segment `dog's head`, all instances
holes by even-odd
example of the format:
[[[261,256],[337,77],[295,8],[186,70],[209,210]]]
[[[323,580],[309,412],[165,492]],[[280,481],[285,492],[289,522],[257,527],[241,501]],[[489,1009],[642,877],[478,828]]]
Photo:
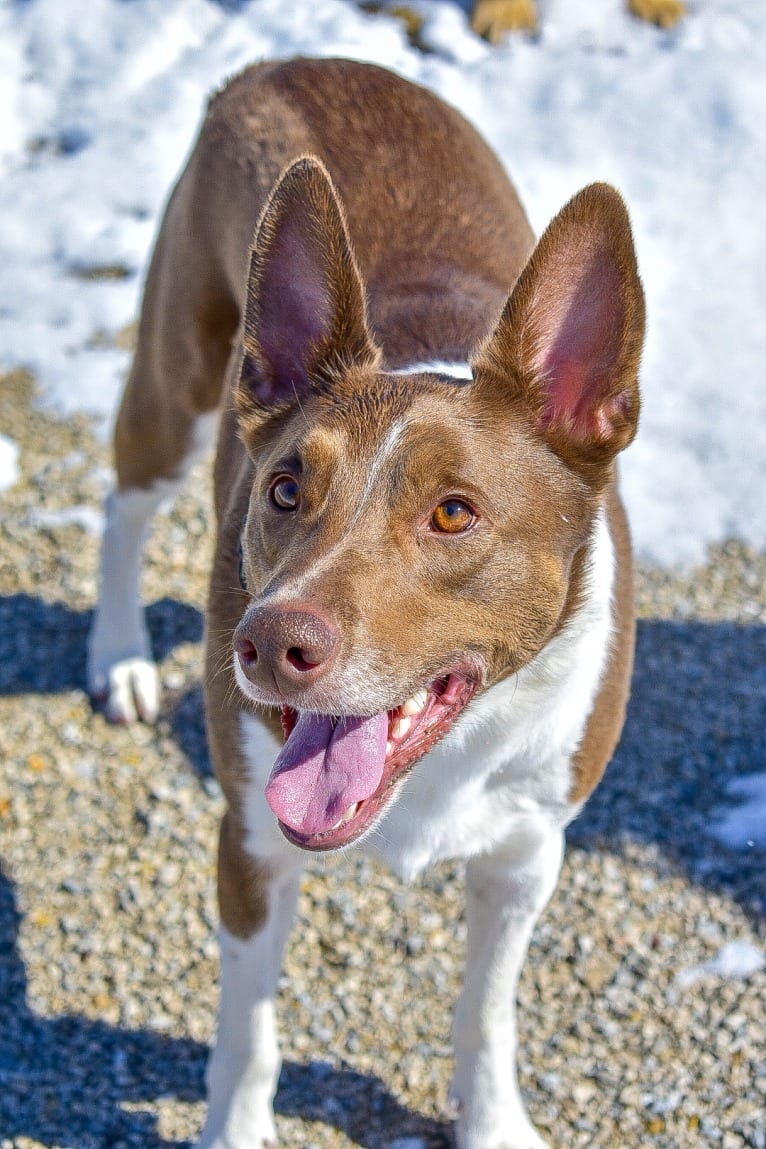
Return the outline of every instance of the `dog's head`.
[[[240,430],[253,463],[252,489],[241,537],[242,577],[251,599],[233,636],[237,684],[251,701],[281,708],[287,741],[268,783],[267,798],[288,837],[306,848],[328,849],[349,843],[370,826],[409,767],[445,734],[474,695],[533,659],[574,609],[593,522],[616,455],[635,434],[639,406],[637,376],[645,318],[628,217],[617,193],[603,184],[585,189],[568,204],[543,235],[494,326],[472,357],[473,379],[462,381],[427,372],[403,376],[385,370],[368,321],[363,287],[339,201],[323,165],[307,157],[287,169],[264,210],[252,251],[240,374],[236,391]]]

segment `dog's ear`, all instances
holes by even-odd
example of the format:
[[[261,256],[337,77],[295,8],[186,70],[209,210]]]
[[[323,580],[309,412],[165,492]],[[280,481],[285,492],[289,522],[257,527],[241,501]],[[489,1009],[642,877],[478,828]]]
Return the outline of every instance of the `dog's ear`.
[[[594,184],[582,190],[562,209],[543,234],[511,294],[494,331],[473,357],[478,388],[488,388],[506,405],[510,402],[530,420],[556,453],[595,483],[607,465],[635,436],[639,409],[638,372],[645,325],[644,300],[627,212],[619,194],[607,184]]]
[[[251,253],[244,324],[244,356],[237,397],[240,411],[256,411],[296,400],[313,382],[325,380],[344,365],[375,365],[380,357],[368,328],[364,290],[347,231],[343,210],[329,175],[319,159],[307,156],[292,163],[275,186],[259,220]]]

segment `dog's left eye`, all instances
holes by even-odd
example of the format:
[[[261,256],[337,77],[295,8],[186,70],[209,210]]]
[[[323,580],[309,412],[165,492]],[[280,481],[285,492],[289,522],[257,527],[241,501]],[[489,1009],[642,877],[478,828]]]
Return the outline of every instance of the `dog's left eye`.
[[[273,482],[269,490],[270,499],[273,505],[280,510],[295,510],[300,502],[300,487],[294,478],[283,474]]]
[[[432,528],[437,532],[455,534],[467,531],[476,521],[477,517],[471,508],[463,501],[456,499],[447,499],[436,507],[432,514],[430,522]]]

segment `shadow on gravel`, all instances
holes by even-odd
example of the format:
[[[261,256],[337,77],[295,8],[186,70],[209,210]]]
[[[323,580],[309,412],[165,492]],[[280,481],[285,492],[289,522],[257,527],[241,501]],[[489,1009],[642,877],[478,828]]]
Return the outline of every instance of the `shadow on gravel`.
[[[361,1149],[384,1149],[401,1139],[403,1147],[410,1139],[431,1149],[447,1149],[453,1144],[449,1137],[448,1126],[422,1116],[401,1106],[379,1078],[347,1070],[336,1070],[328,1063],[314,1062],[307,1065],[286,1062],[283,1067],[275,1107],[277,1114],[319,1122],[340,1129]]]
[[[50,1019],[40,1017],[27,1005],[25,969],[16,945],[20,919],[11,882],[0,871],[0,1138],[29,1137],[44,1144],[91,1149],[140,1145],[152,1149],[167,1145],[157,1134],[153,1114],[123,1110],[121,1102],[141,1103],[167,1094],[187,1100],[202,1099],[206,1049],[194,1041],[169,1038],[147,1030],[122,1029],[83,1017],[65,1015]]]
[[[44,1145],[81,1149],[180,1149],[189,1142],[168,1141],[159,1136],[154,1114],[140,1107],[167,1096],[194,1103],[204,1098],[204,1070],[208,1049],[196,1041],[164,1036],[153,1031],[122,1028],[80,1016],[39,1017],[28,1005],[25,968],[16,943],[21,920],[13,885],[0,868],[0,1141],[29,1138]],[[321,1122],[342,1129],[363,1149],[380,1149],[395,1136],[420,1136],[434,1149],[447,1145],[443,1127],[401,1107],[378,1079],[316,1062],[307,1065],[284,1063],[276,1104],[277,1113]]]
[[[738,901],[754,919],[766,917],[766,892],[763,881],[766,851],[755,848],[737,851],[724,847],[710,833],[711,824],[730,803],[724,789],[733,778],[764,770],[766,762],[766,625],[653,621],[640,622],[632,696],[622,741],[605,777],[569,832],[569,841],[584,848],[617,851],[626,839],[654,845],[662,856],[696,883]]]
[[[208,750],[205,725],[203,688],[200,683],[182,693],[168,715],[173,736],[186,757],[198,779],[203,782],[213,776],[213,769]]]
[[[0,596],[0,695],[57,693],[86,688],[85,668],[87,638],[92,618],[92,611],[74,611],[61,603],[50,603],[26,594]],[[181,643],[201,641],[204,621],[201,612],[188,604],[164,597],[147,608],[147,619],[155,658],[160,661]]]

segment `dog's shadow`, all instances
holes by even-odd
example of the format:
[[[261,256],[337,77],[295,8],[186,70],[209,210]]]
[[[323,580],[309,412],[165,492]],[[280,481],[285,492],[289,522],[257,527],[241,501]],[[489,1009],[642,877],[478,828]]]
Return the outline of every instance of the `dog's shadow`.
[[[0,1135],[14,1145],[19,1138],[76,1149],[112,1149],[119,1146],[140,1145],[144,1149],[181,1149],[192,1143],[165,1140],[158,1131],[154,1113],[140,1106],[168,1096],[187,1102],[203,1101],[207,1047],[192,1040],[165,1036],[147,1029],[129,1029],[74,1015],[45,1018],[37,1015],[27,1002],[26,972],[16,943],[20,921],[13,884],[0,870]],[[403,1108],[378,1079],[318,1062],[307,1065],[284,1063],[276,1103],[277,1114],[320,1121],[344,1130],[354,1143],[366,1149],[380,1149],[394,1137],[418,1136],[434,1147],[448,1144],[446,1129]]]
[[[202,1098],[205,1049],[196,1042],[165,1037],[147,1030],[128,1030],[72,1014],[43,1019],[27,1003],[26,972],[16,944],[21,918],[11,881],[0,871],[0,1133],[15,1144],[16,1138],[27,1137],[46,1145],[81,1146],[136,1144],[152,1149],[168,1144],[158,1136],[152,1114],[123,1108],[123,1103],[145,1102],[170,1093],[186,1101]]]
[[[755,844],[743,850],[725,847],[711,832],[722,813],[733,806],[726,789],[732,780],[763,769],[766,751],[766,626],[726,623],[640,621],[631,699],[622,740],[603,780],[569,830],[569,841],[587,849],[620,851],[628,841],[651,845],[664,862],[686,876],[692,882],[738,902],[756,922],[766,917],[766,897],[762,877],[766,863],[766,851]]]
[[[49,603],[40,598],[23,593],[0,596],[0,695],[53,694],[76,690],[86,690],[86,659],[87,639],[93,616],[92,611],[76,611],[60,602]],[[165,597],[150,605],[146,614],[154,655],[160,663],[178,644],[200,642],[203,634],[203,616],[194,606]]]

